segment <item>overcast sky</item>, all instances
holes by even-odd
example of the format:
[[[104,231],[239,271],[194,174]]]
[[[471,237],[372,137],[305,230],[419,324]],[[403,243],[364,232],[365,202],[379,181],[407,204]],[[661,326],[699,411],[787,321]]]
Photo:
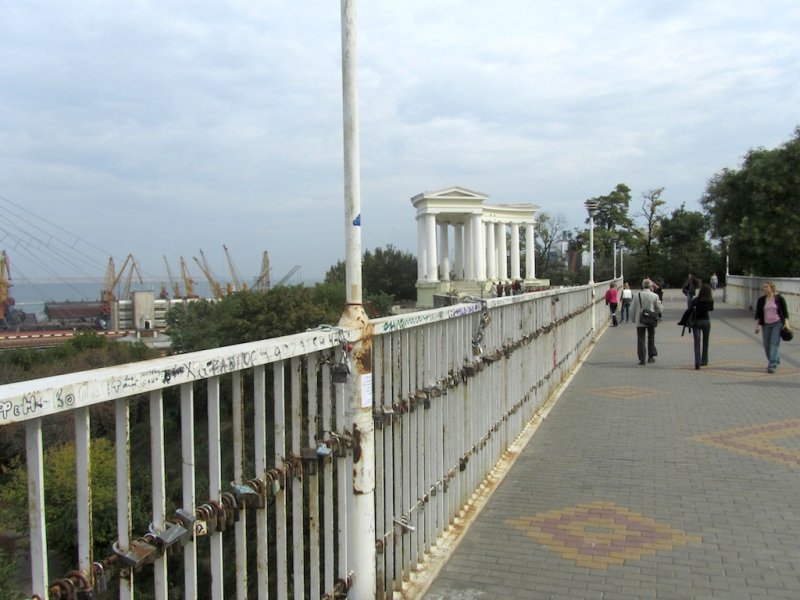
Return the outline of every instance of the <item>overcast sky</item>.
[[[270,252],[273,282],[300,264],[300,280],[318,280],[344,253],[340,3],[334,0],[191,1],[0,0],[0,246],[9,252],[13,278],[86,274],[101,277],[109,254],[120,260],[132,252],[146,273],[163,278],[165,254],[176,272],[180,255],[189,261],[202,250],[222,280],[228,272],[222,247],[226,243],[240,272],[249,279],[259,272],[263,251]],[[487,194],[491,203],[534,203],[550,214],[563,216],[569,229],[583,227],[585,199],[609,193],[620,182],[631,186],[636,209],[646,190],[663,187],[668,212],[685,203],[694,211],[710,177],[723,168],[738,168],[750,147],[775,147],[790,139],[800,119],[800,3],[795,0],[652,1],[648,0],[493,0],[363,0],[357,3],[363,249],[389,245],[416,253],[416,227],[411,196],[456,185]],[[87,258],[79,267],[73,250]]]

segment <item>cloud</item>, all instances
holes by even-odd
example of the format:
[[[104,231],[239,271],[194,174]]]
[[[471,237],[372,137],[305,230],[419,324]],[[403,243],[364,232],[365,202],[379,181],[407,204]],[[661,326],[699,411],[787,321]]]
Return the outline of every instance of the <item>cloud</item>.
[[[498,202],[532,202],[549,212],[565,214],[571,227],[583,226],[583,202],[626,182],[636,195],[663,186],[670,211],[684,202],[694,209],[708,178],[723,167],[736,167],[750,146],[776,146],[792,136],[800,104],[800,6],[792,0],[749,2],[537,2],[500,0],[490,5],[462,0],[357,3],[363,247],[392,245],[414,252],[417,229],[409,197],[453,184],[479,190]],[[242,273],[257,274],[263,250],[269,250],[276,273],[300,263],[307,278],[318,278],[344,254],[340,7],[323,0],[246,2],[47,2],[5,3],[0,28],[0,87],[0,193],[118,256],[134,253],[147,271],[162,272],[162,256],[191,256],[200,247],[225,270],[221,246],[228,244]]]

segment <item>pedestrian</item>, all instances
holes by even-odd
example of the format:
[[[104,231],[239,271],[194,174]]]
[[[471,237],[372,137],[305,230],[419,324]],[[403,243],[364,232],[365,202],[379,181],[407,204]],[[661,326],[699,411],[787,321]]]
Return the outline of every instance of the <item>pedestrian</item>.
[[[774,283],[768,281],[763,284],[764,295],[757,299],[755,315],[755,333],[758,334],[761,328],[763,346],[768,360],[767,372],[774,373],[780,363],[779,349],[781,337],[780,333],[784,327],[791,332],[791,326],[789,322],[786,301],[777,291]]]
[[[710,285],[712,289],[712,290],[716,290],[718,285],[718,277],[716,273],[712,273],[711,277],[710,278]]]
[[[708,366],[708,352],[710,329],[710,317],[709,312],[714,310],[714,304],[712,290],[708,284],[703,284],[697,296],[693,301],[691,310],[695,311],[694,316],[694,324],[692,329],[694,345],[694,353],[695,369],[699,370],[701,366]]]
[[[690,273],[689,273],[686,281],[682,290],[687,299],[687,307],[692,307],[692,301],[694,298],[696,290],[699,286],[698,280]]]
[[[630,320],[630,306],[633,296],[632,291],[628,283],[624,283],[621,295],[621,301],[620,322],[624,321],[627,322]]]
[[[645,365],[645,357],[648,363],[654,363],[656,354],[655,341],[655,332],[658,320],[662,312],[662,304],[657,295],[651,291],[652,283],[650,279],[643,279],[640,291],[633,297],[632,306],[632,315],[637,331],[637,353],[639,360],[639,365]],[[645,348],[645,338],[647,338],[647,344]]]
[[[616,327],[618,324],[616,313],[618,305],[618,291],[615,284],[613,282],[609,284],[609,288],[605,294],[605,301],[610,310],[612,321],[612,326]]]

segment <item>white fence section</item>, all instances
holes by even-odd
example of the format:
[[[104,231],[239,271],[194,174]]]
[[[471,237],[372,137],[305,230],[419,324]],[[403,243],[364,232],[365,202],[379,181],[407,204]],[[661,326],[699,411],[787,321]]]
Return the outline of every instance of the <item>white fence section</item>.
[[[728,304],[742,307],[754,312],[758,298],[763,294],[762,287],[764,282],[769,281],[775,284],[778,292],[784,296],[790,316],[790,322],[794,325],[800,324],[800,279],[792,278],[775,278],[756,276],[727,275],[726,280],[726,286],[724,290],[724,301]]]
[[[281,338],[39,380],[0,386],[0,424],[3,434],[25,436],[27,457],[31,594],[43,598],[71,598],[82,592],[118,589],[118,597],[255,598],[341,598],[358,575],[347,560],[353,544],[374,544],[378,598],[392,598],[451,526],[504,453],[579,360],[609,316],[602,297],[609,283],[584,286],[475,302],[372,321],[365,332],[327,328]],[[45,467],[51,447],[50,429],[73,425],[77,468],[76,555],[54,575],[47,566],[56,559],[48,551],[48,512],[58,499],[48,497]],[[375,429],[375,540],[348,539],[354,459],[363,449],[349,419],[352,385],[372,385],[360,396],[372,401]],[[93,498],[92,448],[98,444],[98,416],[111,421],[116,465],[116,500]],[[373,377],[354,382],[350,343],[371,337],[371,354],[358,357],[360,370],[371,371]],[[117,520],[116,540],[105,548],[91,534],[98,518]],[[133,471],[150,476],[130,478]]]

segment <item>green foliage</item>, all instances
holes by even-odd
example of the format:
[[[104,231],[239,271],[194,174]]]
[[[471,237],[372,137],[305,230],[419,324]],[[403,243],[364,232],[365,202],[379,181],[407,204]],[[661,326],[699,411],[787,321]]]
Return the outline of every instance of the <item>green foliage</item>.
[[[171,336],[174,350],[178,352],[187,352],[272,338],[301,332],[324,323],[337,323],[342,313],[344,302],[344,288],[333,284],[321,284],[311,288],[304,286],[278,286],[266,292],[244,291],[226,296],[215,302],[202,301],[192,302],[174,307],[167,315],[167,334]]]
[[[362,267],[362,277],[365,296],[389,295],[393,297],[395,301],[412,300],[416,298],[417,261],[412,254],[397,249],[389,243],[385,249],[378,247],[373,252],[367,251],[363,254]],[[328,270],[325,276],[325,283],[345,283],[346,273],[344,261],[340,260]]]
[[[660,268],[657,275],[674,286],[680,285],[690,272],[707,282],[713,272],[722,272],[720,255],[712,246],[705,234],[708,229],[708,220],[701,212],[687,211],[683,205],[669,216],[661,218],[658,250]]]
[[[44,459],[45,495],[47,499],[47,510],[46,515],[49,547],[53,548],[66,561],[74,562],[77,554],[76,471],[75,446],[72,442],[46,449]],[[92,530],[96,553],[107,554],[113,541],[117,538],[116,525],[115,486],[115,459],[113,446],[108,440],[101,438],[94,442],[91,449]],[[28,532],[27,491],[27,470],[19,459],[15,459],[2,469],[4,484],[0,489],[0,527],[24,533]],[[139,513],[137,502],[141,502],[141,496],[134,499],[134,510]]]
[[[15,588],[14,582],[17,576],[17,566],[12,556],[9,556],[1,546],[0,549],[0,598],[7,600],[22,600],[26,597],[24,593]]]
[[[82,332],[60,345],[42,350],[21,349],[0,353],[0,384],[4,384],[79,371],[138,361],[156,357],[158,352],[149,348],[143,343],[134,343],[118,342],[90,331]]]
[[[796,209],[800,203],[800,127],[796,127],[793,138],[778,148],[769,150],[763,148],[751,149],[746,156],[740,170],[723,169],[709,181],[701,203],[709,215],[713,234],[716,238],[725,239],[730,249],[732,269],[745,273],[751,272],[766,276],[800,277],[800,212]]]

